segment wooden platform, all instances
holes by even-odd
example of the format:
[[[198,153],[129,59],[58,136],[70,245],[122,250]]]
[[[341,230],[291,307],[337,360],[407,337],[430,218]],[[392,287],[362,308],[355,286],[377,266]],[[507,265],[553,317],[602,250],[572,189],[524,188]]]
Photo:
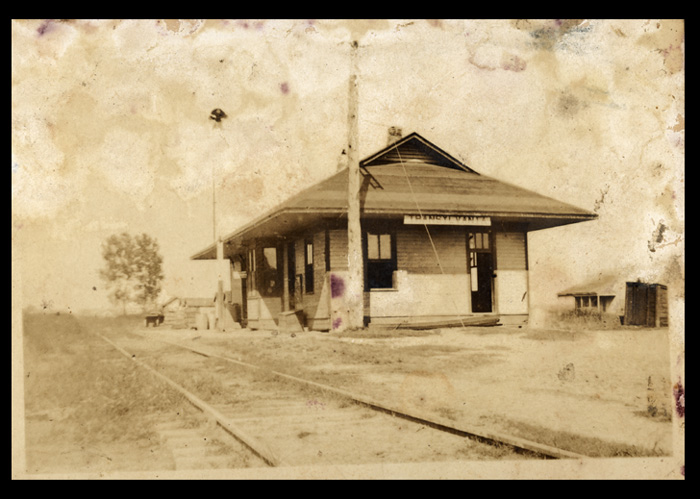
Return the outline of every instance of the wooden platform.
[[[478,326],[482,327],[487,326],[495,326],[499,324],[500,316],[476,316],[432,318],[388,318],[374,319],[370,321],[369,326],[374,327],[394,329],[432,329],[452,327]]]
[[[284,311],[279,314],[278,319],[278,329],[282,331],[289,332],[303,332],[303,320],[302,316],[303,312],[299,311]]]

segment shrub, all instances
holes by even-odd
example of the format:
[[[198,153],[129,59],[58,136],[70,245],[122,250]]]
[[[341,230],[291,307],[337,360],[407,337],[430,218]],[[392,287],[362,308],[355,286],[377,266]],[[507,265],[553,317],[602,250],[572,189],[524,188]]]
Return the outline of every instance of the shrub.
[[[560,327],[568,326],[569,327],[582,327],[592,329],[615,329],[621,326],[619,317],[615,315],[595,310],[576,309],[557,313],[556,321]]]

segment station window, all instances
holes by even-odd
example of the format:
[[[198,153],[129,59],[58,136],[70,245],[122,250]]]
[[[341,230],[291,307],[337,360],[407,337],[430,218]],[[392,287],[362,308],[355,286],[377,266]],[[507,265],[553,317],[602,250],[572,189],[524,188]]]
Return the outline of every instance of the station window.
[[[582,296],[575,296],[575,309],[596,308],[597,310],[598,304],[598,296],[593,295],[589,296],[586,295]],[[602,299],[601,301],[601,306],[604,306]]]
[[[314,293],[314,246],[312,240],[306,240],[305,243],[305,291],[308,295]]]
[[[469,234],[469,248],[473,250],[490,250],[489,233],[485,232],[474,232]]]

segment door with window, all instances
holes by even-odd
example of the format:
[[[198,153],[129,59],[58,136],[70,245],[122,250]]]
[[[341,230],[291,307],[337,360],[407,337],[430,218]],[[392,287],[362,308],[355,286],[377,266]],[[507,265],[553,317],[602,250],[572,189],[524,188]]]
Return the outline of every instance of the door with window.
[[[393,288],[393,274],[397,267],[395,240],[394,233],[388,230],[384,230],[378,228],[369,230],[365,232],[364,239],[366,263],[366,280],[365,289],[369,290],[374,289]]]
[[[493,289],[493,261],[490,237],[490,233],[486,232],[468,232],[468,246],[471,292],[472,312],[477,313],[488,313],[492,312]]]

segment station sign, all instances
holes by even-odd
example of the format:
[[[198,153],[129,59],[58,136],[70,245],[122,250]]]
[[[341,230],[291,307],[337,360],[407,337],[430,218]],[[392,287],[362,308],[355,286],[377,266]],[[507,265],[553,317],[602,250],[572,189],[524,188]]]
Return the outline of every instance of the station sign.
[[[413,214],[408,215],[404,215],[404,224],[411,225],[423,224],[434,225],[449,225],[472,226],[491,226],[491,221],[490,217],[484,217],[464,215],[425,214],[421,214],[417,215]]]

